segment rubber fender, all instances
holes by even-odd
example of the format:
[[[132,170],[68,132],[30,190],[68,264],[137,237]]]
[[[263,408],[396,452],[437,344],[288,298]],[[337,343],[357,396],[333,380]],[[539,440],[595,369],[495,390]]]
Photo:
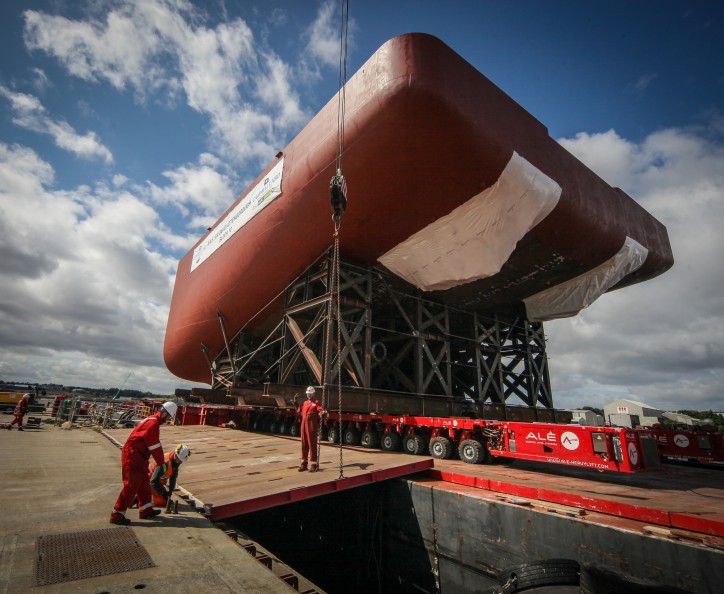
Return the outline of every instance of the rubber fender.
[[[501,594],[511,594],[528,590],[541,586],[556,585],[578,585],[580,581],[580,566],[577,561],[568,559],[549,559],[528,563],[524,563],[506,568],[500,572],[498,579]]]

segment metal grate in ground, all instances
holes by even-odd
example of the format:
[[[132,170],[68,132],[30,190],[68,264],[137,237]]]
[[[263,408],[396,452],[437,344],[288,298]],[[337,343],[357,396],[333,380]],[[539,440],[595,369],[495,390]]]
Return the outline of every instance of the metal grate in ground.
[[[153,567],[155,564],[130,527],[115,527],[106,529],[39,536],[36,542],[36,585],[40,586],[72,581]]]

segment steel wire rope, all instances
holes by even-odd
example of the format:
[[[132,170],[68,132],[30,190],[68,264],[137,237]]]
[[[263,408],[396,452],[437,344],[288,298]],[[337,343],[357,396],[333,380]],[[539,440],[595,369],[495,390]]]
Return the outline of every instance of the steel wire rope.
[[[336,159],[336,178],[333,178],[332,184],[339,183],[343,201],[341,205],[333,203],[334,243],[330,293],[325,351],[328,358],[331,352],[331,326],[335,317],[337,329],[336,336],[337,358],[338,419],[337,419],[339,447],[339,479],[344,478],[343,466],[342,413],[342,368],[341,325],[339,243],[339,231],[341,223],[341,215],[346,205],[346,184],[343,175],[345,101],[346,80],[349,0],[341,0],[340,56],[339,75],[338,110],[338,145]],[[320,440],[322,424],[320,418],[317,443],[317,454],[318,468],[321,455],[321,444]],[[326,411],[326,392],[330,377],[325,377],[322,409]],[[331,373],[331,360],[327,360],[325,367],[325,374]]]
[[[342,365],[341,356],[342,352],[341,345],[341,323],[340,287],[339,246],[339,226],[337,225],[335,231],[335,245],[333,259],[336,309],[337,349],[338,408],[339,430],[339,479],[344,478],[343,467],[343,451],[342,426],[341,422],[342,414]]]

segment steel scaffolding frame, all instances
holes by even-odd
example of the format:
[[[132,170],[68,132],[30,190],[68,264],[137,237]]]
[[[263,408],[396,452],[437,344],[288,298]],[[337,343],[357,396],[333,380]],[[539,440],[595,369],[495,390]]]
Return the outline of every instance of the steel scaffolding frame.
[[[545,337],[542,324],[529,322],[524,316],[506,311],[483,315],[477,312],[468,312],[433,300],[414,289],[405,291],[398,279],[375,267],[361,267],[342,262],[340,266],[340,344],[336,345],[336,323],[328,335],[332,338],[325,349],[328,320],[336,321],[336,308],[330,307],[331,255],[327,254],[308,269],[288,287],[276,327],[263,338],[248,332],[240,332],[228,341],[222,311],[218,315],[225,346],[212,361],[207,353],[212,376],[212,388],[221,390],[267,383],[334,386],[340,382],[346,388],[464,399],[475,407],[487,404],[507,406],[509,398],[516,397],[528,407],[553,408],[546,353]]]

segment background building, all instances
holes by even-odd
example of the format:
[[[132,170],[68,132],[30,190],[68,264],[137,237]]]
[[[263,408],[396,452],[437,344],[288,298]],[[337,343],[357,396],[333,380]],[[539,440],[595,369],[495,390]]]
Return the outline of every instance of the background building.
[[[678,425],[684,425],[693,427],[707,424],[707,421],[695,418],[690,416],[686,414],[673,412],[664,412],[663,416],[667,419]]]
[[[585,409],[577,409],[571,411],[572,415],[572,423],[590,426],[604,426],[604,420],[602,416],[591,410]]]
[[[604,406],[604,417],[606,422],[615,426],[631,427],[640,426],[651,426],[657,423],[661,423],[664,417],[662,411],[642,402],[624,399],[618,399]]]

